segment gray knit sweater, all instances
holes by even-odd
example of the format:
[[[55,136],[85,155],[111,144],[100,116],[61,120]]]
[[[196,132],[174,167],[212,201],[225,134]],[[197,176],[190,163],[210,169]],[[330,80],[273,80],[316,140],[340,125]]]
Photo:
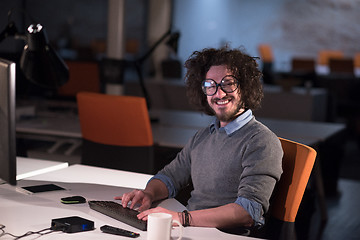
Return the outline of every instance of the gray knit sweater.
[[[268,211],[269,203],[269,199],[276,183],[280,178],[282,171],[282,164],[281,162],[283,153],[278,137],[265,126],[259,122],[253,117],[247,124],[234,132],[228,135],[223,128],[218,128],[213,125],[198,131],[172,162],[158,173],[167,176],[172,182],[174,195],[192,179],[194,187],[187,208],[191,210],[203,209],[215,207],[235,202],[239,196],[251,201],[255,201],[261,204],[264,212]]]

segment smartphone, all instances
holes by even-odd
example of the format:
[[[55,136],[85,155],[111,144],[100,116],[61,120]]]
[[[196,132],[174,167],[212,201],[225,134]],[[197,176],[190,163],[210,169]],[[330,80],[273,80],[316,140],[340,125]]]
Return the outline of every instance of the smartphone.
[[[62,190],[66,190],[66,189],[57,185],[53,184],[45,184],[41,185],[37,185],[24,187],[20,187],[29,193],[32,194],[32,193],[36,193],[52,191]]]

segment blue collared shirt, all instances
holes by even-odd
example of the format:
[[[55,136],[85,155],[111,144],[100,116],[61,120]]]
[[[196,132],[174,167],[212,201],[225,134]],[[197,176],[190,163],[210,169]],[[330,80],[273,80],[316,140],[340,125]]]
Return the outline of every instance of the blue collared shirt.
[[[215,130],[215,128],[221,130],[223,129],[229,136],[249,122],[253,117],[252,111],[249,109],[236,118],[236,119],[229,123],[224,127],[219,128],[219,120],[215,119],[213,123],[210,126],[210,130],[211,132]]]
[[[233,133],[242,127],[252,119],[253,117],[252,111],[249,109],[235,119],[224,127],[219,128],[219,120],[215,119],[213,123],[209,126],[210,133],[217,129],[220,131],[225,131],[227,135],[231,136]],[[255,222],[255,226],[260,226],[264,224],[263,212],[261,204],[255,201],[252,201],[242,197],[238,197],[235,202],[237,204],[241,206],[248,212]],[[169,194],[169,198],[175,197],[176,193],[176,190],[173,183],[171,179],[165,175],[161,174],[156,174],[150,181],[153,179],[158,179],[162,181],[167,187]]]

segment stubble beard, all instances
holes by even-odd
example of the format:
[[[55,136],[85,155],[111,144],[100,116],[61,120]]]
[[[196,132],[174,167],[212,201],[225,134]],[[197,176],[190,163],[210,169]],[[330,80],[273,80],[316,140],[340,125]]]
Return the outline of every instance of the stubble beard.
[[[211,108],[218,120],[222,122],[230,122],[240,115],[242,113],[241,109],[243,109],[241,102],[237,102],[236,106],[237,107],[229,111],[226,110],[228,109],[219,109],[221,110],[217,112],[212,108]],[[216,101],[216,98],[213,102],[214,105]],[[233,97],[232,100],[233,101],[234,101]]]

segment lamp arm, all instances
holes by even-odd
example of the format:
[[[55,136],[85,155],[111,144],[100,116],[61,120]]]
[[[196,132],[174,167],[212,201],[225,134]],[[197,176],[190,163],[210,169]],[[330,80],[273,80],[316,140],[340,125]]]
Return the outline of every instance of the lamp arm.
[[[135,68],[139,78],[139,82],[141,90],[146,101],[147,107],[149,110],[151,107],[151,101],[149,96],[145,85],[143,76],[140,62],[135,61]]]
[[[147,59],[158,46],[167,36],[171,34],[171,29],[170,29],[156,42],[155,42],[153,46],[140,58],[135,61],[137,62],[141,63],[140,64]]]
[[[151,106],[151,101],[150,99],[145,85],[143,76],[142,71],[142,64],[152,53],[158,46],[167,36],[171,34],[171,29],[170,29],[149,49],[150,50],[143,55],[143,56],[136,60],[135,61],[135,66],[139,79],[140,86],[144,97],[146,100],[147,106],[149,110]]]

